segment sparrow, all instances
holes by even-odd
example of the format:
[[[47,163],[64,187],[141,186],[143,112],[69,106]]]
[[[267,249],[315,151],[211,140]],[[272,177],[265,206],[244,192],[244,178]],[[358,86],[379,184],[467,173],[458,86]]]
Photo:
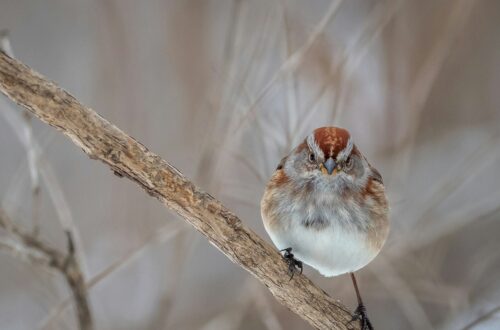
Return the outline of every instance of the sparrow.
[[[360,320],[362,329],[373,329],[366,313],[356,281],[354,273],[368,264],[378,255],[386,240],[389,232],[388,203],[381,174],[366,159],[355,144],[349,132],[345,129],[337,127],[323,127],[316,129],[286,156],[281,160],[266,187],[261,203],[261,213],[265,229],[276,247],[284,254],[291,280],[298,269],[302,272],[302,262],[314,268],[327,278],[349,273],[357,295],[358,306],[355,312],[355,318]]]

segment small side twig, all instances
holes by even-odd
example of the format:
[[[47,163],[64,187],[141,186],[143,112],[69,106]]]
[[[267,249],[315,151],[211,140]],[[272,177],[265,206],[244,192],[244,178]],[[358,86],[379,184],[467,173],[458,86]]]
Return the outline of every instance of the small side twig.
[[[176,236],[184,230],[179,223],[169,223],[155,232],[155,233],[147,237],[141,244],[121,258],[111,263],[104,269],[86,281],[85,286],[86,290],[89,291],[105,279],[110,277],[110,276],[120,269],[122,269],[136,259],[148,248],[154,243],[159,243],[163,244]],[[52,329],[53,325],[55,321],[69,305],[71,301],[71,297],[67,297],[54,307],[47,317],[39,324],[38,328],[42,330],[45,329]]]
[[[28,233],[14,223],[10,219],[4,211],[0,209],[0,228],[7,232],[12,240],[0,241],[0,248],[7,251],[16,256],[20,255],[26,260],[58,271],[63,275],[73,295],[78,315],[79,328],[82,330],[89,330],[93,329],[92,317],[89,305],[85,283],[79,264],[75,256],[75,249],[73,240],[70,232],[66,230],[68,251],[65,253],[60,252],[39,239],[32,233]]]

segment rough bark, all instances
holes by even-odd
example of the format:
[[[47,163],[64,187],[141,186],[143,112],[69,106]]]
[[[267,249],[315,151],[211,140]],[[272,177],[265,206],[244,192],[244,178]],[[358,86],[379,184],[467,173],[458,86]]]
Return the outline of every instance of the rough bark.
[[[317,287],[305,276],[295,276],[290,282],[287,273],[287,266],[280,255],[273,247],[244,225],[240,219],[209,194],[201,190],[182,175],[178,170],[92,110],[82,105],[74,97],[23,64],[0,52],[0,90],[14,102],[24,107],[44,122],[60,130],[93,159],[98,159],[108,165],[115,174],[131,179],[170,209],[173,210],[203,234],[215,246],[235,263],[241,266],[268,287],[277,300],[318,329],[359,329],[357,322],[349,323],[353,315],[343,306]]]

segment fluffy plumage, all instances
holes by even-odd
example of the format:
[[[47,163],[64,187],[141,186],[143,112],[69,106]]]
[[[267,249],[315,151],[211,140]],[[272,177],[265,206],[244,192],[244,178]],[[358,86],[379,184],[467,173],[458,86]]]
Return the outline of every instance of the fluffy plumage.
[[[368,162],[355,145],[348,131],[338,127],[323,127],[316,130],[281,161],[267,186],[261,202],[261,212],[265,227],[275,245],[280,249],[291,248],[295,257],[316,269],[325,276],[334,276],[358,270],[370,262],[381,250],[389,231],[388,216],[388,206],[381,175]],[[335,169],[325,169],[334,163]]]

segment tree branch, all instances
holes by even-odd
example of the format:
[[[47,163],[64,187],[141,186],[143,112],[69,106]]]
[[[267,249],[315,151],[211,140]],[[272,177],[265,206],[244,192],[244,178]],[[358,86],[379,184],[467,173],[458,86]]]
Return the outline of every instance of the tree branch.
[[[11,254],[20,256],[31,263],[55,269],[63,275],[72,293],[78,316],[79,329],[84,330],[89,330],[93,329],[92,316],[88,300],[87,290],[82,272],[79,264],[75,256],[75,250],[73,240],[70,232],[66,230],[68,245],[68,253],[63,253],[53,248],[37,238],[33,233],[28,233],[11,221],[4,211],[0,208],[0,228],[4,230],[17,241],[7,242],[0,241],[0,249],[8,250]]]
[[[345,307],[330,297],[304,276],[295,276],[290,282],[287,273],[287,267],[281,256],[273,247],[244,225],[241,220],[208,193],[202,191],[187,179],[174,167],[90,109],[82,105],[71,95],[18,61],[0,52],[0,90],[16,103],[23,106],[41,120],[61,131],[93,159],[100,160],[109,166],[114,173],[129,178],[169,208],[173,210],[207,237],[209,241],[234,262],[248,271],[266,286],[280,303],[286,306],[317,329],[359,329],[357,322],[349,323],[353,316]]]

